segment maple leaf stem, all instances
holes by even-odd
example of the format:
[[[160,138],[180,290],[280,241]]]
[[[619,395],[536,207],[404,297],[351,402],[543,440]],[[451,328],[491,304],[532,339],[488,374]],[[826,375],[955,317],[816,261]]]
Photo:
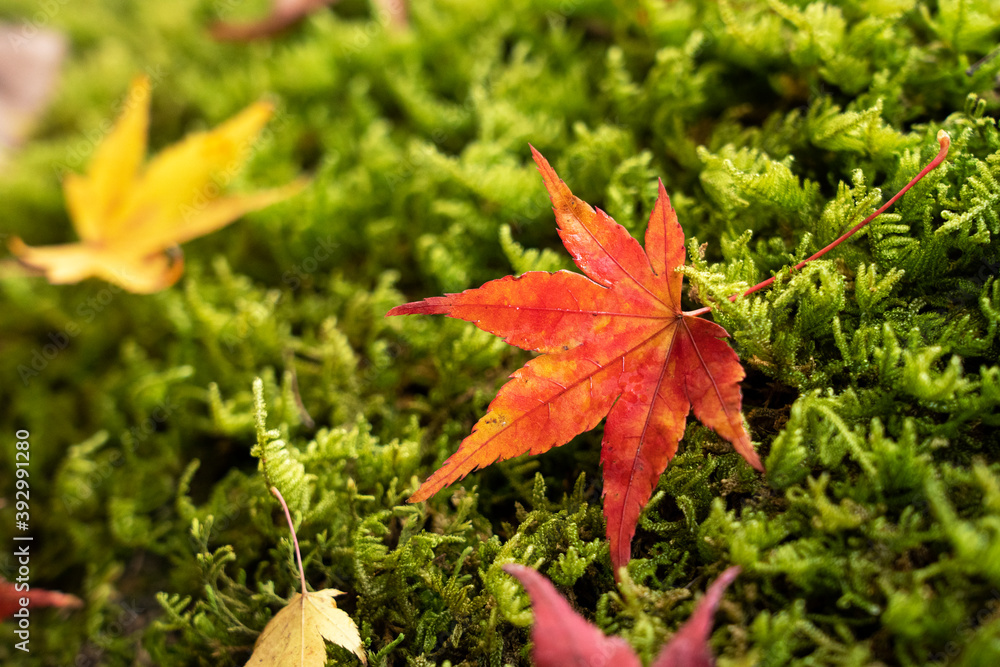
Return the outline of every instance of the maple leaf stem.
[[[292,536],[299,570],[302,594],[306,595],[306,584],[300,549],[289,508],[280,492],[276,487],[272,486],[269,490],[280,502],[284,511]]]
[[[790,271],[800,270],[808,263],[824,255],[863,228],[893,205],[897,201],[913,186],[944,161],[950,146],[950,136],[944,130],[940,130],[937,135],[940,146],[939,154],[926,166],[894,196],[877,210],[837,239],[811,256],[792,267]],[[741,296],[746,296],[772,285],[777,276],[772,276],[743,292],[731,295],[728,299],[734,301]],[[687,316],[700,316],[712,310],[711,305],[696,310],[683,312]]]

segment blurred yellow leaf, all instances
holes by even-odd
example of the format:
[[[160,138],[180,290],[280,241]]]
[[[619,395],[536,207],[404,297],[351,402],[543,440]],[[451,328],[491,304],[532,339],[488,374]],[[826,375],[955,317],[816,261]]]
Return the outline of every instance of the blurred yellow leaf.
[[[348,614],[337,608],[333,598],[343,593],[332,588],[319,591],[295,594],[287,605],[272,618],[257,640],[254,651],[247,665],[257,667],[322,667],[326,662],[326,651],[323,638],[356,654],[363,664],[368,664],[358,629]]]
[[[258,101],[210,132],[195,133],[162,151],[144,167],[151,84],[145,76],[134,79],[121,118],[97,148],[85,175],[67,174],[63,187],[70,215],[81,243],[31,248],[18,238],[11,239],[10,249],[26,265],[43,271],[51,283],[72,283],[96,276],[136,293],[150,293],[164,289],[175,283],[183,272],[183,262],[176,245],[220,229],[246,213],[272,204],[299,192],[305,184],[300,180],[279,188],[249,194],[221,197],[221,190],[249,158],[255,138],[272,114],[272,105]]]

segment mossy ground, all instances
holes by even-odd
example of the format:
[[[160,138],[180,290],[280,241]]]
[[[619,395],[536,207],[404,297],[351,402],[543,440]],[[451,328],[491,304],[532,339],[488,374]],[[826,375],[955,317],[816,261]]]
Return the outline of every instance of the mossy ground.
[[[151,297],[126,294],[97,281],[54,287],[6,268],[0,282],[1,497],[13,498],[14,431],[31,431],[32,585],[75,593],[87,604],[74,613],[32,611],[31,655],[14,652],[10,623],[0,629],[0,662],[30,665],[242,665],[260,629],[298,586],[287,529],[252,454],[268,457],[271,476],[295,510],[309,584],[348,591],[341,604],[359,624],[375,665],[529,665],[527,599],[499,566],[511,560],[537,566],[606,631],[624,635],[647,661],[690,611],[693,596],[730,563],[745,568],[718,615],[713,644],[721,665],[995,665],[1000,663],[1000,300],[1000,138],[996,126],[1000,57],[968,69],[1000,42],[1000,2],[985,0],[706,1],[432,0],[410,3],[410,28],[401,31],[361,0],[339,2],[278,39],[250,44],[213,44],[203,28],[216,17],[248,17],[266,9],[264,2],[104,0],[101,4],[4,0],[0,16],[65,30],[72,44],[61,87],[34,138],[0,177],[4,231],[38,245],[74,239],[60,193],[60,173],[81,169],[134,73],[153,74],[152,151],[219,122],[265,94],[278,102],[279,115],[234,190],[281,184],[305,170],[315,178],[305,193],[186,246],[187,273],[177,286]],[[547,454],[495,465],[416,507],[405,498],[453,450],[525,355],[464,323],[438,318],[383,318],[391,306],[527,270],[569,267],[527,143],[547,155],[573,190],[639,235],[662,177],[690,241],[692,304],[713,302],[747,369],[743,411],[769,472],[762,479],[714,435],[693,422],[639,527],[627,581],[613,583],[600,508],[599,429]],[[893,210],[829,256],[750,299],[729,305],[721,298],[813,253],[894,193],[935,154],[942,127],[954,138],[950,157]],[[33,376],[22,371],[72,324],[80,331]],[[0,541],[10,546],[14,509],[0,509]],[[2,548],[0,573],[11,577],[13,548]],[[331,664],[353,664],[349,653],[329,647]]]

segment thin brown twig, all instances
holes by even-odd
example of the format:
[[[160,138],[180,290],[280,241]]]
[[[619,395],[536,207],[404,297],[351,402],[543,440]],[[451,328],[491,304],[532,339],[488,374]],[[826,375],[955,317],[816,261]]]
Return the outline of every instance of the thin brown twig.
[[[300,549],[289,508],[280,492],[276,487],[272,486],[269,490],[280,502],[285,514],[292,536],[299,570],[302,593],[304,596],[306,593],[306,583]]]
[[[937,135],[937,139],[940,145],[940,150],[936,157],[912,179],[893,197],[877,210],[837,239],[809,257],[792,267],[790,271],[800,270],[808,263],[822,256],[839,245],[867,225],[893,205],[897,201],[911,188],[931,171],[940,165],[947,155],[950,145],[950,136],[944,130],[940,130]],[[771,285],[778,276],[772,276],[743,292],[731,295],[728,299],[732,302],[741,296],[747,296]],[[710,305],[699,309],[682,313],[687,316],[699,316],[713,310]]]

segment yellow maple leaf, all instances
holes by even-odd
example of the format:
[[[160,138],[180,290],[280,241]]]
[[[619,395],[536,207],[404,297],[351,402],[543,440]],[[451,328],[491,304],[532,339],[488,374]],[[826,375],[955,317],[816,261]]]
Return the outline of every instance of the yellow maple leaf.
[[[32,248],[16,237],[10,241],[10,248],[23,264],[43,271],[52,284],[74,283],[95,276],[137,293],[150,293],[164,289],[175,283],[183,272],[183,260],[175,245],[222,228],[247,212],[263,208],[300,191],[305,183],[300,181],[266,191],[221,198],[221,191],[250,156],[253,142],[274,110],[269,103],[257,102],[211,131],[191,134],[178,143],[163,150],[143,168],[146,145],[151,85],[147,77],[137,77],[132,83],[125,110],[109,134],[98,147],[85,175],[68,174],[62,184],[70,216],[81,242],[77,243]]]
[[[333,597],[343,593],[332,588],[318,591],[295,594],[286,606],[277,613],[266,626],[256,642],[254,651],[247,665],[265,667],[322,667],[326,662],[326,653],[324,639],[350,650],[366,665],[367,661],[357,627],[348,614],[336,607]]]

